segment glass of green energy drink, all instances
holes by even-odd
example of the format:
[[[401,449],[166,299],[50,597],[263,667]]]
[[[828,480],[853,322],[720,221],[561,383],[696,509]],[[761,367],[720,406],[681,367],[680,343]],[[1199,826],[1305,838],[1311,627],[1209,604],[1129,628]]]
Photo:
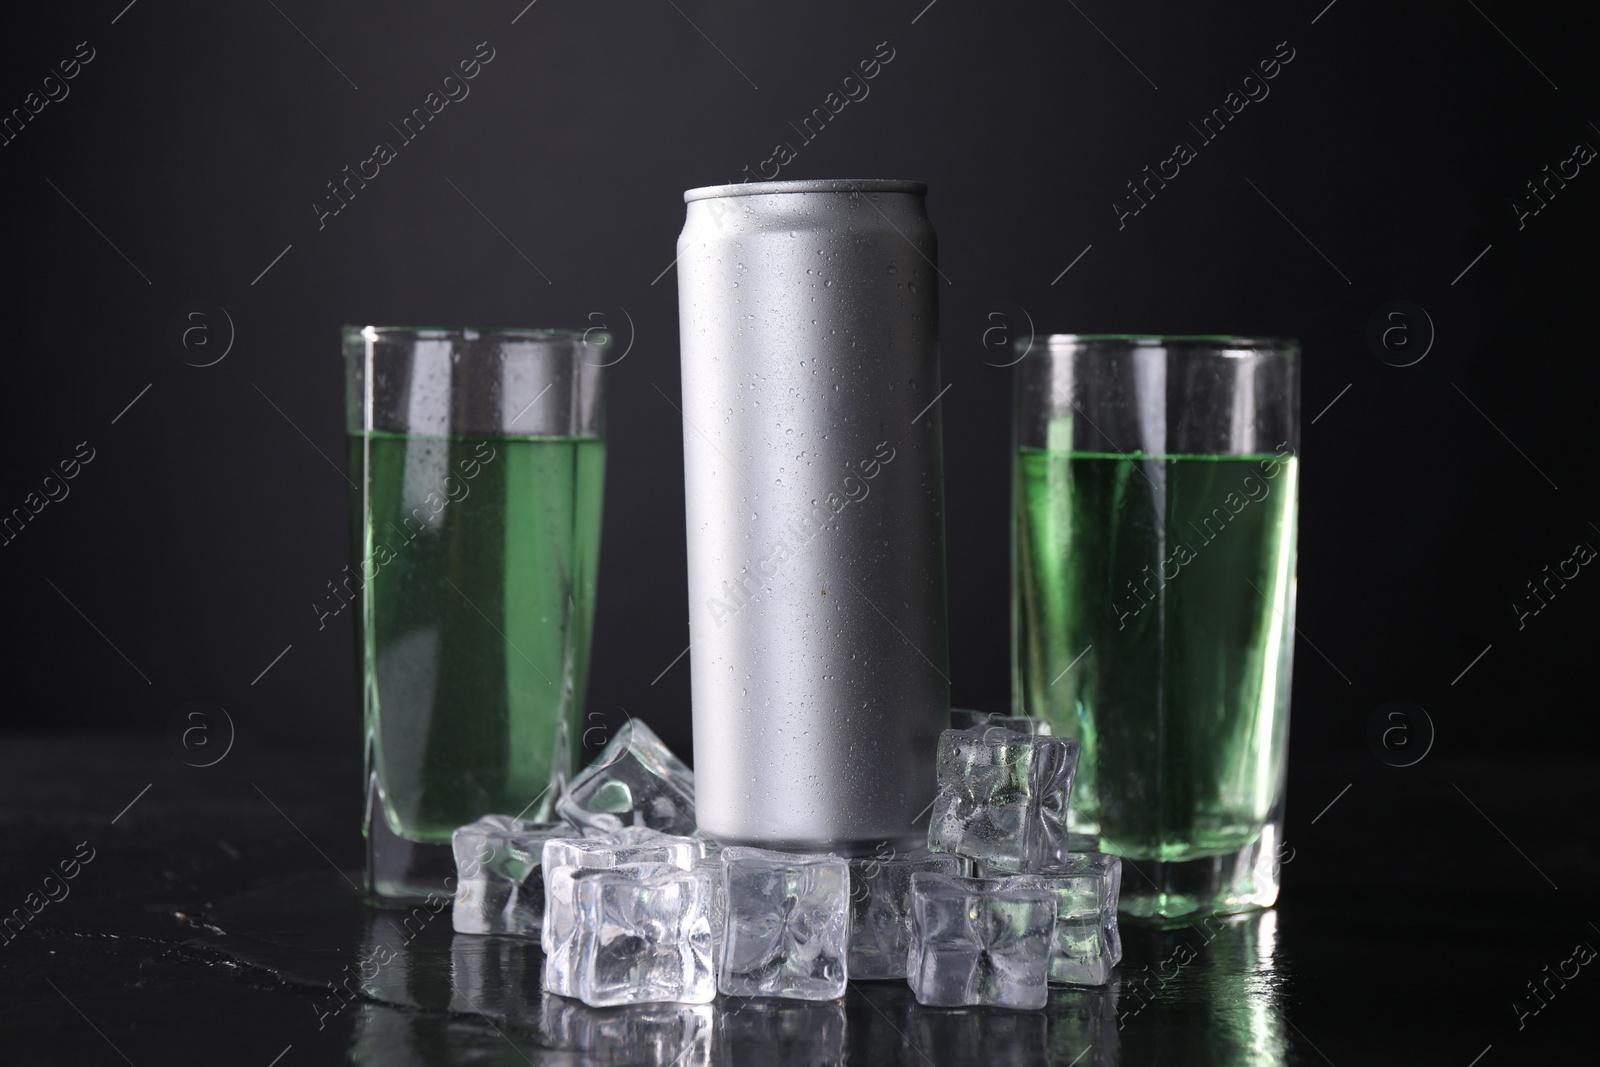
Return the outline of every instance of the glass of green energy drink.
[[[1048,721],[1056,733],[1080,739],[1082,751],[1071,812],[1076,829],[1100,835],[1102,848],[1126,858],[1120,908],[1128,915],[1158,921],[1271,906],[1278,894],[1295,605],[1300,351],[1294,341],[1213,336],[1057,335],[1026,343],[1017,365],[1013,540],[1014,697],[1019,711]]]
[[[451,832],[489,812],[544,818],[574,761],[572,741],[586,686],[594,605],[604,469],[602,374],[612,339],[603,331],[497,330],[348,327],[343,330],[358,653],[364,720],[368,891],[378,900],[417,901],[452,892]]]

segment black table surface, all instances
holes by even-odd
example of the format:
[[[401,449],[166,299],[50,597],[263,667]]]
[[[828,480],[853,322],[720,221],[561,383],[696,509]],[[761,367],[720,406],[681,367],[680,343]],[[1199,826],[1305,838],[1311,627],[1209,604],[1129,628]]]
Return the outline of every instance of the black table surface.
[[[1593,1014],[1600,1005],[1599,870],[1591,825],[1600,809],[1600,763],[1591,758],[1451,761],[1443,756],[1400,770],[1369,760],[1294,767],[1281,903],[1253,916],[1155,930],[1124,924],[1125,960],[1104,989],[1054,988],[1044,1012],[922,1009],[903,982],[854,982],[839,1004],[720,998],[713,1006],[593,1009],[539,993],[536,945],[453,933],[448,911],[372,909],[361,896],[359,755],[325,750],[238,753],[210,768],[186,767],[159,738],[114,735],[10,737],[0,751],[0,905],[8,917],[0,950],[0,1060],[6,1063],[277,1064],[872,1063],[1240,1064],[1446,1064],[1596,1063]]]

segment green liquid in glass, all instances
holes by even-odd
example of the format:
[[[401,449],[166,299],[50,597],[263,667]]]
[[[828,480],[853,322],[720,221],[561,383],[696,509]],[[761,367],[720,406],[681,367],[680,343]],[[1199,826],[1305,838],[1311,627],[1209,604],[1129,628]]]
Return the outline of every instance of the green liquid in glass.
[[[1082,750],[1073,806],[1085,829],[1100,831],[1106,850],[1135,858],[1174,861],[1224,855],[1255,842],[1280,793],[1286,753],[1295,568],[1297,460],[1271,456],[1129,456],[1023,448],[1017,458],[1014,567],[1015,684],[1024,712],[1048,720],[1056,733],[1080,739]]]
[[[354,519],[363,584],[358,635],[362,666],[369,779],[374,779],[389,829],[410,841],[448,843],[452,830],[487,813],[519,814],[572,765],[571,739],[585,688],[594,602],[604,470],[604,443],[598,438],[425,437],[374,432],[350,437],[351,472],[366,471],[366,509]]]

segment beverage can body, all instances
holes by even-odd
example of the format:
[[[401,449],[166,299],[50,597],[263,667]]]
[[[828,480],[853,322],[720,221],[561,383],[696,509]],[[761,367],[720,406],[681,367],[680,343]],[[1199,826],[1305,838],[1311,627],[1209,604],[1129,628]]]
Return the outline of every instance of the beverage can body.
[[[725,841],[779,848],[857,851],[914,846],[925,835],[938,735],[949,722],[936,249],[920,182],[829,181],[757,183],[688,191],[686,224],[678,244],[692,685],[698,820],[703,831]]]

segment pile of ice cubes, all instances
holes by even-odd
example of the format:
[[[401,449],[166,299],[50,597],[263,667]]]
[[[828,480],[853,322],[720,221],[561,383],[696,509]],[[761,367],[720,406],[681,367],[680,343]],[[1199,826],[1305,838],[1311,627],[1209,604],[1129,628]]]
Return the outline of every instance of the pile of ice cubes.
[[[719,845],[696,831],[693,774],[643,722],[629,720],[590,766],[575,776],[554,807],[560,821],[544,823],[491,814],[454,832],[458,880],[453,919],[456,932],[538,938],[543,946],[542,988],[596,1007],[663,1002],[702,1004],[722,995],[832,1002],[844,996],[847,979],[909,979],[919,1003],[1042,1008],[1048,982],[1104,984],[1120,954],[1115,921],[1121,863],[1096,851],[1070,852],[1065,818],[1079,747],[1036,720],[955,712],[958,727],[941,735],[929,848],[848,858]]]
[[[958,727],[941,734],[936,764],[938,786],[929,828],[929,848],[961,857],[971,864],[973,878],[916,874],[911,886],[913,927],[909,979],[918,1002],[932,1006],[980,1005],[1019,1008],[1044,1007],[1048,983],[1103,985],[1122,956],[1116,918],[1122,863],[1068,832],[1068,808],[1080,750],[1077,740],[1050,736],[1047,725],[1018,717],[966,718],[957,712]]]

